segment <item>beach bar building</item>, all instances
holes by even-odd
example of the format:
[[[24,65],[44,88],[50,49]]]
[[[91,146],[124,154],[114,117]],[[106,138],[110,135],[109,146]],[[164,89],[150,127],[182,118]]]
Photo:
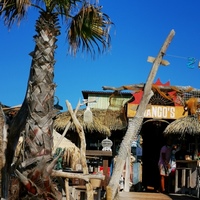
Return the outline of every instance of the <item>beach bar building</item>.
[[[200,130],[199,119],[199,108],[200,90],[189,86],[171,86],[170,82],[162,83],[159,78],[152,86],[153,95],[150,100],[146,108],[141,129],[131,146],[131,151],[134,158],[133,165],[133,174],[131,182],[133,183],[132,191],[152,190],[158,188],[160,183],[159,179],[158,162],[160,150],[164,144],[166,137],[171,137],[176,144],[184,142],[187,146],[187,150],[190,152],[191,160],[185,160],[180,162],[186,163],[188,169],[182,172],[186,176],[181,186],[175,180],[173,191],[178,192],[182,191],[181,187],[196,188],[197,184],[196,178],[198,174],[196,170],[200,150],[199,139]],[[85,108],[78,110],[76,114],[78,120],[83,127],[86,140],[86,153],[89,169],[94,172],[99,169],[104,173],[105,179],[102,183],[102,188],[105,189],[109,181],[110,175],[112,171],[112,162],[118,151],[119,147],[128,127],[129,120],[135,116],[143,94],[144,84],[135,84],[130,87],[125,87],[128,91],[82,91],[83,99],[88,101]],[[70,113],[67,111],[58,113],[54,120],[54,128],[58,133],[62,134],[65,128],[67,123],[71,118]],[[73,123],[72,123],[65,137],[78,146],[80,145],[80,140]],[[19,110],[15,108],[4,107],[4,111],[10,118]],[[92,116],[92,123],[87,123],[84,119],[84,114],[87,109],[90,109]],[[103,142],[111,142],[111,151],[103,151]]]
[[[194,156],[195,141],[199,141],[197,137],[193,137],[193,134],[173,134],[173,127],[169,125],[175,121],[186,117],[191,114],[190,105],[186,105],[189,99],[193,98],[197,101],[195,113],[192,113],[193,118],[198,122],[198,101],[200,97],[200,90],[187,86],[171,86],[170,82],[162,83],[159,78],[152,86],[152,90],[154,94],[151,98],[144,114],[144,120],[139,135],[140,139],[136,138],[131,148],[135,158],[133,170],[133,180],[134,190],[138,191],[146,189],[154,189],[159,188],[160,180],[159,182],[158,160],[161,147],[164,145],[166,136],[172,137],[174,143],[181,143],[183,140],[187,142],[187,148]],[[133,90],[128,92],[124,91],[119,92],[113,91],[82,91],[83,99],[87,99],[89,103],[87,105],[90,109],[93,115],[93,123],[85,123],[83,119],[84,113],[84,109],[77,112],[77,116],[84,128],[85,132],[87,147],[87,151],[91,156],[96,154],[99,158],[98,162],[93,162],[94,165],[98,166],[98,164],[102,165],[102,159],[106,159],[106,165],[109,169],[106,169],[106,173],[110,172],[110,168],[113,159],[116,155],[120,144],[127,129],[129,119],[135,116],[137,108],[140,103],[143,93],[144,84],[131,85]],[[55,129],[60,132],[65,128],[66,120],[70,118],[68,112],[63,112],[56,117],[54,125]],[[105,157],[102,152],[102,141],[107,138],[112,141],[112,151],[108,153]],[[68,138],[77,144],[79,142],[75,132],[75,129],[72,125],[67,136]],[[104,186],[108,183],[109,176],[107,173],[107,181]],[[170,126],[170,131],[166,129]],[[191,132],[185,128],[186,132]]]

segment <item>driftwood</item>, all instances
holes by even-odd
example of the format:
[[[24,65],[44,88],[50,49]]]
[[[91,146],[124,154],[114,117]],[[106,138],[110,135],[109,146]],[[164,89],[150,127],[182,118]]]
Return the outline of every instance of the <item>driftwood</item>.
[[[105,179],[105,175],[101,174],[86,174],[78,173],[62,172],[54,170],[53,170],[51,176],[57,177],[61,177],[65,178],[65,184],[66,196],[66,200],[68,200],[70,199],[69,194],[69,188],[68,179],[76,178],[85,180],[86,182],[86,188],[87,196],[87,200],[93,200],[94,198],[93,187],[91,183],[90,184],[90,179],[96,179],[103,180]]]
[[[86,180],[84,181],[89,182],[90,179],[96,179],[103,180],[105,179],[105,175],[101,174],[102,173],[96,174],[84,174],[80,172],[80,173],[67,172],[63,172],[54,170],[52,170],[51,176],[57,177],[70,178],[68,179],[76,178]]]
[[[72,118],[68,120],[70,121],[68,121],[63,133],[62,134],[59,141],[57,142],[54,148],[55,150],[57,148],[62,141],[70,127],[73,122],[72,119]],[[75,110],[74,114],[76,115],[76,114],[79,109],[81,105],[79,101],[78,104]]]
[[[156,75],[158,68],[167,49],[167,48],[171,41],[175,33],[174,30],[172,30],[165,41],[156,58],[149,75],[146,82],[144,89],[144,92],[140,103],[135,116],[134,118],[130,118],[127,131],[121,143],[116,162],[110,181],[106,189],[107,200],[112,200],[117,196],[118,186],[118,185],[120,178],[125,162],[126,157],[128,156],[131,145],[131,143],[135,137],[137,137],[138,134],[141,128],[145,110],[148,103],[152,95],[153,95],[152,88],[153,81]]]
[[[167,86],[157,85],[156,88],[157,86],[160,90],[167,91],[175,90],[182,92],[180,93],[188,92],[192,94],[198,94],[196,93],[200,94],[200,90],[193,88],[190,86]],[[131,90],[135,91],[143,89],[145,86],[145,84],[143,83],[139,84],[136,84],[126,85],[118,87],[104,86],[101,88],[104,90],[111,90],[121,92],[123,90]]]
[[[81,146],[80,150],[81,154],[81,162],[83,170],[84,175],[85,174],[88,174],[89,172],[88,173],[88,168],[86,160],[86,145],[85,136],[83,128],[80,123],[76,117],[75,113],[73,111],[71,104],[67,101],[66,100],[66,104],[70,113],[71,116],[74,124],[75,124],[76,128],[77,131],[81,142]],[[87,182],[86,185],[87,196],[87,200],[93,200],[93,188],[90,182]]]
[[[65,191],[69,191],[69,179],[67,177],[65,180]],[[70,197],[69,192],[66,192],[66,200],[70,200]]]
[[[36,157],[28,159],[27,159],[21,163],[21,166],[25,168],[26,167],[32,164],[42,160],[45,159],[46,161],[50,161],[52,159],[50,155],[43,155],[41,156]]]
[[[77,130],[81,143],[80,151],[81,157],[81,162],[83,170],[83,172],[84,174],[88,174],[88,169],[86,159],[86,145],[85,136],[83,128],[80,123],[76,117],[75,113],[73,111],[71,104],[67,101],[66,100],[66,104],[73,120],[74,125],[75,123],[76,129]]]
[[[71,124],[73,123],[75,126],[81,142],[80,153],[81,154],[80,159],[82,165],[83,171],[83,175],[82,173],[78,173],[62,172],[53,170],[53,171],[51,175],[54,176],[67,178],[65,180],[66,200],[68,200],[70,199],[69,194],[69,190],[68,179],[71,178],[75,178],[82,179],[86,181],[86,188],[87,196],[87,200],[93,200],[94,195],[93,192],[93,187],[91,183],[90,184],[90,179],[98,179],[103,180],[105,179],[105,175],[101,174],[89,174],[86,159],[86,145],[85,136],[83,128],[78,120],[76,116],[76,114],[81,105],[80,102],[79,102],[74,113],[71,105],[68,100],[67,102],[66,100],[66,104],[68,108],[68,110],[71,116],[59,141],[56,143],[55,148],[58,147],[62,140],[65,136]]]

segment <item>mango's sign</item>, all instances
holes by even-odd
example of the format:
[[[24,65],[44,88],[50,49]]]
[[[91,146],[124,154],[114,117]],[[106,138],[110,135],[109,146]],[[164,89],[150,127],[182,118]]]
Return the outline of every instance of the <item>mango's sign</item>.
[[[154,118],[171,119],[177,119],[181,117],[186,116],[186,115],[187,114],[183,115],[184,110],[183,106],[171,106],[153,105],[148,105],[146,109],[144,114],[144,118]],[[138,105],[139,104],[132,104],[130,103],[129,102],[128,107],[127,117],[133,117],[135,116]]]

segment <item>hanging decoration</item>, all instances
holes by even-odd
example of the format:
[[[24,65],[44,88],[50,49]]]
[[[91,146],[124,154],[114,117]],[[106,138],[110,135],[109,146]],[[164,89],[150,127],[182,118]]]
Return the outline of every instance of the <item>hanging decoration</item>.
[[[188,57],[188,61],[187,64],[188,68],[194,69],[192,68],[196,67],[194,66],[196,62],[196,59],[193,57]]]
[[[92,123],[93,121],[93,116],[92,111],[91,111],[89,106],[87,106],[85,112],[84,110],[83,121],[86,123]]]
[[[113,143],[110,139],[109,140],[107,136],[106,139],[102,140],[101,144],[103,148],[102,147],[102,151],[112,151],[111,146],[112,148]]]
[[[167,54],[167,56],[176,57],[176,58],[185,59],[187,60],[187,67],[191,69],[194,69],[196,64],[197,60],[198,62],[198,67],[200,70],[200,61],[198,61],[199,60],[194,57],[184,57],[180,56],[172,55]]]

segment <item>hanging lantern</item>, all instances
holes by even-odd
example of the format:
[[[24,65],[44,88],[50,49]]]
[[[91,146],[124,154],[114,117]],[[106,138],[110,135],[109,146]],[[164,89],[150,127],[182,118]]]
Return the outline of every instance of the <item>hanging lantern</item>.
[[[83,116],[83,121],[86,123],[92,123],[93,121],[93,116],[92,111],[91,111],[89,106],[87,106]]]
[[[102,140],[101,144],[103,148],[102,151],[112,151],[111,146],[112,148],[113,143],[110,139],[109,140],[107,136],[106,139]]]

